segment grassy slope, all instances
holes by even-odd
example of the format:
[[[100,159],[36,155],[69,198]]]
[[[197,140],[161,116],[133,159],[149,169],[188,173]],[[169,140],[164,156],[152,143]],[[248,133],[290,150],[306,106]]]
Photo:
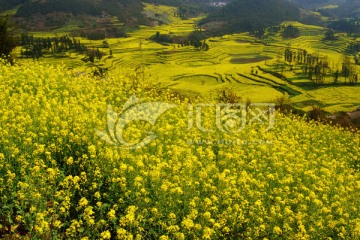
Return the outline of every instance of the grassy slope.
[[[209,39],[210,51],[195,51],[192,47],[179,47],[175,45],[165,46],[146,40],[158,31],[162,33],[172,33],[178,35],[184,35],[194,30],[194,21],[199,19],[181,20],[173,16],[174,8],[147,4],[145,10],[150,15],[157,16],[169,24],[153,27],[141,26],[139,30],[135,30],[131,33],[129,38],[121,39],[107,39],[113,52],[113,58],[106,57],[96,65],[112,69],[119,68],[124,72],[133,72],[136,67],[145,65],[144,72],[146,78],[154,78],[181,93],[187,95],[200,95],[212,98],[216,96],[217,92],[226,89],[234,90],[244,99],[248,98],[255,102],[265,102],[272,101],[287,92],[292,97],[292,101],[300,108],[307,111],[314,102],[332,112],[341,111],[350,111],[360,104],[358,93],[360,87],[330,87],[317,90],[307,88],[309,81],[290,73],[285,73],[292,82],[285,82],[261,71],[258,71],[259,76],[251,75],[251,69],[258,66],[267,68],[266,64],[271,64],[275,62],[278,55],[288,46],[305,49],[309,52],[329,55],[329,60],[335,62],[341,60],[344,48],[350,40],[342,35],[336,43],[320,41],[325,30],[320,27],[305,25],[295,22],[287,22],[283,24],[293,24],[301,29],[301,37],[295,39],[287,40],[278,35],[265,39],[266,45],[259,42],[254,38],[246,34],[237,34]],[[81,72],[93,69],[92,64],[84,64],[80,59],[82,55],[68,54],[63,58],[47,58],[40,61],[56,64],[62,61],[68,66]],[[101,41],[89,41],[81,40],[89,46],[101,46]],[[48,36],[50,33],[35,33],[35,36]],[[342,93],[340,98],[333,98],[338,92]],[[108,49],[103,50],[108,53]],[[270,81],[263,78],[272,79]]]
[[[189,99],[180,100],[168,91],[162,91],[148,81],[124,75],[117,69],[104,80],[80,75],[62,68],[40,65],[31,63],[13,67],[0,65],[0,113],[0,238],[63,239],[75,238],[104,239],[187,239],[246,239],[312,239],[317,238],[358,239],[360,235],[360,174],[353,169],[358,169],[360,157],[358,135],[329,126],[306,122],[298,117],[277,115],[275,126],[267,131],[267,125],[255,122],[236,134],[216,131],[213,108],[203,112],[203,125],[214,132],[203,132],[195,127],[189,130],[187,121]],[[158,138],[141,149],[129,150],[106,143],[96,135],[96,129],[107,129],[106,112],[108,103],[119,113],[132,94],[150,101],[159,101],[177,104],[177,108],[169,110],[152,127],[142,121],[132,121],[124,131],[125,140],[130,136],[141,139],[149,130],[157,134]],[[200,139],[211,143],[196,143]],[[197,101],[193,99],[191,103],[195,105]]]

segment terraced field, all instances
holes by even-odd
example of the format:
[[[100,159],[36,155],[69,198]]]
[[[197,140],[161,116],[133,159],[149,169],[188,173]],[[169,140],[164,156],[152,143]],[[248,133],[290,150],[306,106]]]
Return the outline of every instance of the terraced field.
[[[330,64],[334,64],[342,59],[346,46],[352,40],[344,36],[339,36],[339,40],[334,42],[321,41],[326,30],[321,27],[306,25],[295,22],[283,22],[284,26],[291,24],[301,29],[301,37],[294,39],[283,39],[280,34],[259,40],[245,33],[215,37],[207,39],[210,49],[206,51],[200,51],[188,46],[182,47],[176,44],[163,45],[150,41],[149,38],[157,32],[164,34],[186,35],[194,30],[196,19],[181,20],[174,16],[174,9],[162,6],[146,5],[146,15],[154,17],[154,21],[167,23],[153,27],[143,26],[131,32],[127,38],[115,39],[105,39],[109,44],[109,48],[103,48],[101,41],[80,40],[90,47],[98,47],[107,54],[101,61],[95,63],[95,66],[106,68],[110,70],[119,69],[126,73],[132,73],[137,69],[146,78],[155,80],[183,95],[195,96],[199,95],[210,98],[215,98],[219,91],[232,90],[244,99],[249,99],[254,102],[269,102],[286,94],[290,96],[296,107],[305,111],[311,108],[314,104],[325,107],[325,109],[332,112],[341,111],[350,111],[360,104],[360,98],[358,94],[360,86],[352,86],[342,87],[334,86],[316,89],[306,87],[312,83],[293,72],[286,72],[287,81],[277,78],[267,72],[273,69],[282,57],[282,53],[286,47],[305,49],[311,53],[326,54],[330,60]],[[83,55],[71,53],[56,58],[49,56],[44,59],[40,60],[51,64],[58,64],[62,62],[67,66],[79,72],[90,72],[94,70],[94,64],[82,62]],[[35,36],[47,36],[46,33],[35,33]],[[113,55],[109,56],[110,48]]]

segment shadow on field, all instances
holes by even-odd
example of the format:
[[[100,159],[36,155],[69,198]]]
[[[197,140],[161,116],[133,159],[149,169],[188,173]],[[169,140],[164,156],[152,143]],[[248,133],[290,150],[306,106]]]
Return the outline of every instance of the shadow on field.
[[[239,57],[235,57],[230,60],[231,63],[236,64],[244,64],[255,63],[272,59],[271,57],[265,56],[256,56],[258,57],[249,58]]]

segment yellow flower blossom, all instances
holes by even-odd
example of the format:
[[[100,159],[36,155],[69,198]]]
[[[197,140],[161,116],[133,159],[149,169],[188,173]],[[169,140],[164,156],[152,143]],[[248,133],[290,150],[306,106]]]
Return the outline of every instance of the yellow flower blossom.
[[[82,207],[89,205],[88,204],[88,203],[87,199],[83,197],[83,199],[82,197],[79,201],[79,206]]]
[[[280,227],[276,226],[273,228],[273,232],[278,235],[281,235],[282,233],[282,231]]]
[[[39,62],[24,63],[12,66],[6,65],[0,60],[0,173],[0,200],[3,209],[0,233],[8,233],[14,238],[24,236],[35,239],[51,236],[61,239],[145,239],[226,239],[230,238],[249,239],[316,239],[321,238],[358,239],[360,235],[360,212],[358,201],[360,189],[360,177],[358,169],[360,157],[358,133],[305,120],[297,116],[277,113],[275,126],[270,130],[256,122],[237,133],[216,131],[216,108],[204,107],[201,114],[203,128],[214,128],[212,132],[203,132],[196,127],[196,122],[188,131],[189,104],[195,106],[204,101],[203,97],[191,98],[180,96],[171,90],[151,84],[151,77],[143,81],[134,75],[114,74],[110,72],[104,78],[95,78],[66,69],[62,66],[46,66]],[[122,118],[141,105],[151,102],[176,103],[177,107],[159,117],[154,125],[137,119],[158,110],[151,103],[144,112],[132,116],[134,120],[122,126]],[[136,149],[129,149],[122,145],[122,140],[141,139],[149,134],[157,137],[150,144]],[[108,38],[110,45],[127,47],[135,44],[131,37],[117,43]],[[249,41],[249,35],[238,34],[227,36],[233,42]],[[103,130],[111,141],[105,141],[96,134],[97,130]],[[216,45],[229,44],[228,40],[213,38],[212,43]],[[179,53],[167,56],[177,61],[179,66],[185,63],[179,59]],[[140,92],[142,100],[129,102],[132,95]],[[149,44],[143,52],[150,56],[155,45]],[[277,81],[269,74],[260,72],[267,78]],[[116,114],[107,112],[110,104]],[[120,50],[114,47],[114,54],[120,54]],[[357,86],[341,87],[342,91]],[[124,62],[132,58],[124,54]],[[203,56],[217,53],[211,50]],[[210,103],[216,106],[217,100],[213,99]]]
[[[100,234],[100,238],[103,239],[111,239],[111,235],[110,231],[106,230],[108,231],[105,231]]]

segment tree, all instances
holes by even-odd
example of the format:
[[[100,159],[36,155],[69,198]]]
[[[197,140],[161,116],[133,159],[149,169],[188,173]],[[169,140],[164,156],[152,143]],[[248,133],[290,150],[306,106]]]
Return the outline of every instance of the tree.
[[[18,37],[16,33],[16,29],[15,25],[12,21],[9,16],[0,16],[0,57],[3,57],[12,62],[12,59],[10,55],[12,51],[17,45],[18,41]]]
[[[337,83],[339,78],[339,70],[336,70],[335,74],[334,72],[334,83]]]
[[[282,37],[285,38],[296,38],[300,36],[300,30],[296,27],[295,27],[292,25],[287,25],[289,26],[285,27],[284,32],[283,30]]]
[[[92,64],[93,62],[94,64],[95,58],[95,54],[94,50],[91,50],[91,52],[90,50],[88,54],[89,60]]]
[[[354,84],[358,82],[358,74],[356,73],[352,73],[350,76],[349,82],[352,84]]]
[[[275,105],[276,109],[282,112],[283,113],[288,113],[290,112],[292,107],[291,106],[291,100],[288,94],[286,92],[283,96],[279,97],[275,100]]]
[[[321,108],[317,106],[313,106],[311,111],[308,112],[308,117],[312,120],[318,121],[322,121],[325,117],[325,111],[321,109]]]
[[[324,40],[327,40],[332,41],[337,40],[337,36],[336,38],[335,33],[332,29],[328,29],[325,34],[325,36]]]
[[[346,83],[347,78],[351,76],[353,71],[353,70],[350,57],[344,55],[343,58],[342,68],[342,72],[341,72],[345,80]]]

